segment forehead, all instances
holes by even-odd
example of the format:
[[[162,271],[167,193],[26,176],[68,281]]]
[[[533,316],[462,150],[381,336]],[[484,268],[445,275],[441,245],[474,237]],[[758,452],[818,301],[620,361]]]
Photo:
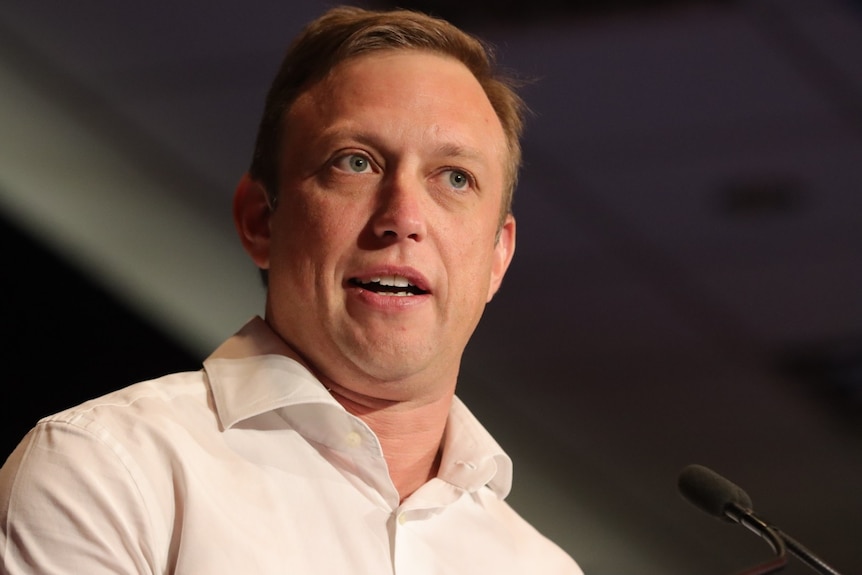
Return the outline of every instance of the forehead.
[[[373,51],[338,63],[324,78],[307,87],[297,98],[288,112],[291,123],[312,120],[309,129],[325,129],[329,123],[369,122],[381,128],[388,126],[404,130],[406,122],[412,125],[414,134],[419,129],[468,140],[494,154],[506,154],[506,140],[500,120],[479,82],[464,64],[453,58],[433,52],[410,49]]]
[[[373,91],[379,88],[388,88],[409,82],[415,86],[433,90],[439,82],[447,82],[456,84],[463,90],[481,89],[479,83],[467,67],[461,62],[453,57],[432,51],[416,49],[383,49],[365,53],[351,57],[336,64],[322,79],[321,84],[327,85],[330,89],[335,86],[347,86],[349,90],[368,90]]]

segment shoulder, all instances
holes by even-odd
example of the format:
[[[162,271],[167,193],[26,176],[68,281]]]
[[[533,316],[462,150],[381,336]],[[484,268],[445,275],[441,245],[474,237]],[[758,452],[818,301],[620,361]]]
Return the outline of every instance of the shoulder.
[[[185,372],[168,375],[157,379],[137,383],[93,399],[43,418],[37,422],[31,434],[43,439],[47,435],[55,437],[72,434],[90,435],[93,441],[110,442],[112,437],[118,439],[126,434],[139,433],[144,429],[157,433],[161,430],[174,424],[189,425],[212,419],[208,388],[203,372]]]
[[[138,383],[91,400],[41,419],[24,438],[0,470],[0,495],[10,496],[13,491],[38,489],[41,484],[49,485],[61,476],[71,483],[77,480],[103,484],[111,474],[118,480],[133,483],[141,479],[142,471],[177,458],[172,439],[175,435],[190,435],[189,429],[218,429],[211,407],[204,376],[200,371],[174,374],[154,380]]]
[[[101,417],[109,417],[115,414],[127,417],[152,410],[170,410],[172,405],[181,404],[187,406],[191,403],[206,402],[207,390],[204,373],[200,371],[170,374],[160,378],[137,383],[87,401],[44,418],[39,423],[73,423]]]
[[[161,526],[169,523],[171,495],[171,469],[182,463],[185,454],[176,448],[176,438],[207,436],[209,429],[217,429],[203,374],[194,372],[174,374],[160,379],[139,383],[91,400],[40,420],[20,443],[0,469],[0,544],[21,541],[10,548],[9,554],[43,554],[34,560],[41,564],[58,550],[71,557],[79,558],[92,553],[108,553],[107,564],[119,562],[129,542],[134,542],[134,553],[129,557],[138,565],[160,563],[155,550],[166,548],[166,530]],[[185,448],[193,454],[199,452],[200,442],[185,441]],[[64,533],[78,533],[82,536],[74,541],[54,539]],[[117,563],[115,572],[139,572],[137,568]]]

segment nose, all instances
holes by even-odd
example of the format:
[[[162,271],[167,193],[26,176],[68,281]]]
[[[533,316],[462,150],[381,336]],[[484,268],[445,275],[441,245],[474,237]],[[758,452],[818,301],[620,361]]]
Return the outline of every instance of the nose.
[[[427,193],[419,179],[402,174],[393,176],[389,181],[384,181],[380,190],[378,203],[373,218],[372,225],[375,235],[381,239],[396,240],[410,239],[416,241],[421,241],[426,236],[427,226],[424,201],[427,197]]]

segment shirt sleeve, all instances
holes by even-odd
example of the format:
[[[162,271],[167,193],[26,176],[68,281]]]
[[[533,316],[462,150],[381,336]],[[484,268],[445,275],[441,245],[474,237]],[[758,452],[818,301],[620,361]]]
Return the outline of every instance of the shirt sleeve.
[[[158,572],[153,553],[152,522],[135,478],[134,464],[119,445],[112,444],[110,436],[93,426],[50,420],[41,422],[25,437],[0,470],[0,572],[10,575],[111,574],[152,574]]]

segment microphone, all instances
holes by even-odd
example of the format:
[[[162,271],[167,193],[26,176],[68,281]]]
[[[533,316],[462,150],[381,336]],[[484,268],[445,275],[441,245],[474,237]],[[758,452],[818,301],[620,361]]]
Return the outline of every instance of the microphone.
[[[750,497],[741,488],[703,465],[692,464],[683,469],[678,480],[678,488],[684,498],[703,511],[718,518],[744,526],[767,541],[776,555],[776,559],[757,566],[739,575],[764,575],[782,568],[786,565],[786,550],[788,549],[804,563],[822,575],[840,575],[839,573],[792,538],[755,515]]]

